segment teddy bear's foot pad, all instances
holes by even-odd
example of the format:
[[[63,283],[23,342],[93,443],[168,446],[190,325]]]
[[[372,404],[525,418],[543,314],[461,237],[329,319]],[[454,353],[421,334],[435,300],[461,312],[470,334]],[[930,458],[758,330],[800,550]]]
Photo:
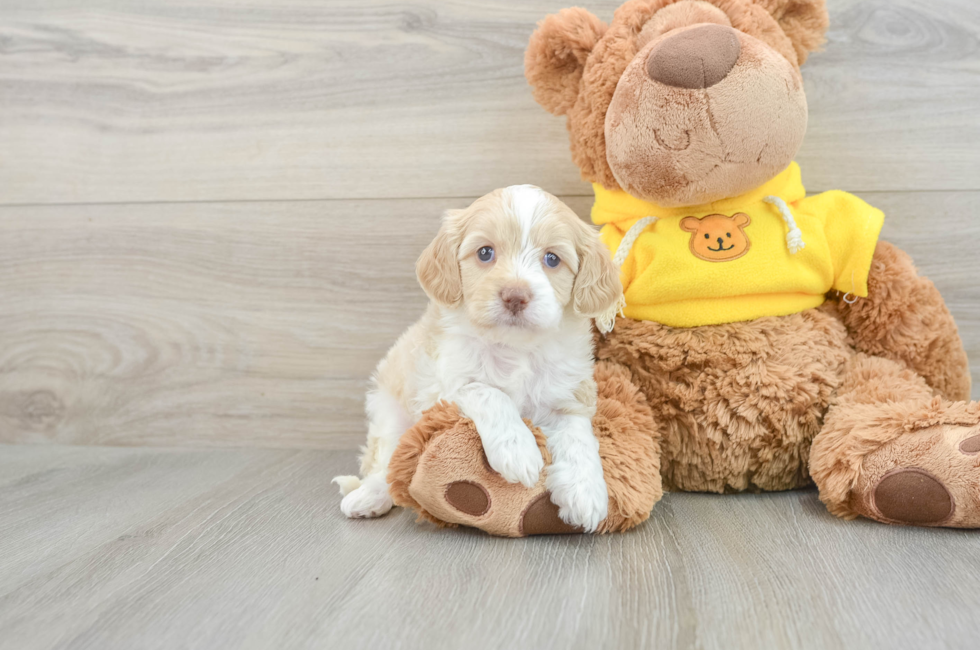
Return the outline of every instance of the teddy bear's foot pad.
[[[561,520],[558,513],[560,508],[550,501],[550,493],[544,493],[535,499],[524,511],[521,517],[520,530],[521,535],[567,534],[582,533],[582,529],[573,526]]]
[[[903,468],[894,470],[883,477],[874,490],[874,503],[879,513],[886,518],[894,521],[917,525],[938,525],[950,518],[955,508],[953,497],[943,484],[928,472],[919,468]]]
[[[466,515],[479,518],[486,514],[490,508],[491,501],[489,493],[482,485],[469,481],[454,481],[448,485],[445,491],[445,500],[453,507]]]
[[[481,440],[471,421],[459,419],[451,430],[431,438],[425,446],[420,448],[407,488],[407,499],[400,489],[402,504],[415,508],[423,517],[440,524],[461,525],[479,528],[491,534],[512,537],[549,534],[582,533],[580,529],[563,522],[545,487],[546,469],[534,487],[528,488],[518,483],[509,483],[491,469],[484,453]],[[529,430],[528,435],[534,434],[545,461],[549,460],[543,437],[539,432]]]
[[[980,454],[980,434],[966,439],[960,445],[960,451],[967,455],[973,455]]]
[[[865,458],[866,473],[857,489],[858,511],[866,516],[885,522],[911,525],[968,528],[980,527],[980,434],[977,427],[951,426],[947,425],[908,433]]]
[[[568,524],[560,519],[558,507],[550,499],[550,494],[546,492],[534,498],[521,515],[518,530],[520,536],[581,533],[581,529]],[[445,501],[463,515],[479,519],[486,515],[491,508],[491,496],[487,489],[477,483],[469,481],[456,481],[449,484],[445,491]]]

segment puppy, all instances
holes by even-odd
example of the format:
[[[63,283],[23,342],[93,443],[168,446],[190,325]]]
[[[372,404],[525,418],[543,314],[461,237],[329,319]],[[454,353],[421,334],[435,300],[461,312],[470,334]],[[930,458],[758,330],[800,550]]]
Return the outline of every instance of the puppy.
[[[447,212],[437,236],[417,261],[417,278],[431,301],[423,317],[402,335],[378,366],[367,397],[368,435],[360,466],[362,477],[336,477],[343,494],[342,511],[351,518],[381,516],[393,507],[386,480],[388,463],[402,434],[420,419],[422,412],[443,400],[454,402],[478,429],[489,465],[506,480],[533,487],[544,464],[532,434],[521,418],[527,418],[543,431],[553,460],[545,484],[564,521],[592,533],[607,515],[607,489],[591,422],[596,404],[591,318],[617,310],[622,294],[619,274],[598,234],[555,197],[530,185],[495,190],[463,210]]]

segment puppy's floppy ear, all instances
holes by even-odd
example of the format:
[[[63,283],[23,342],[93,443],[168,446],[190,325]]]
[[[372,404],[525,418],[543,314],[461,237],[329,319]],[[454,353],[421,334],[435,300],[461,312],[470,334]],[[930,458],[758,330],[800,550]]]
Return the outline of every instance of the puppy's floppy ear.
[[[790,40],[797,55],[799,66],[804,63],[809,53],[817,50],[824,42],[824,36],[829,24],[829,20],[825,0],[753,0],[754,4],[763,8],[773,17]]]
[[[531,37],[525,56],[525,75],[533,90],[533,94],[537,102],[554,115],[563,115],[574,105],[579,93],[579,88],[585,63],[593,48],[607,30],[607,25],[585,9],[574,7],[565,9],[542,20]]]
[[[461,229],[459,222],[464,210],[450,210],[445,213],[438,233],[435,238],[423,252],[417,261],[416,270],[418,281],[429,298],[445,306],[453,306],[461,302],[463,296],[461,275],[458,258]]]
[[[573,286],[573,302],[576,313],[592,318],[608,315],[619,308],[623,293],[619,270],[612,261],[609,249],[599,238],[597,233],[584,223],[579,222],[583,231],[578,243],[579,266]]]

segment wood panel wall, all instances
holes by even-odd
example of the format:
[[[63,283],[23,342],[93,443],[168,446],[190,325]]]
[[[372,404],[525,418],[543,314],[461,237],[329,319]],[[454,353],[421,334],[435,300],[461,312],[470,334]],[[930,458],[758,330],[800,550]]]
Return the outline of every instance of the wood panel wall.
[[[117,445],[205,445],[352,448],[363,438],[361,401],[366,379],[381,354],[425,306],[413,274],[414,259],[435,232],[440,213],[504,184],[535,183],[557,194],[585,216],[590,206],[589,190],[570,161],[563,121],[536,106],[522,75],[523,48],[538,19],[569,4],[568,0],[497,1],[221,0],[124,2],[120,0],[6,0],[0,8],[0,441]],[[980,239],[980,4],[972,0],[830,0],[832,25],[825,51],[812,56],[804,70],[810,105],[810,129],[799,159],[809,191],[844,188],[887,210],[885,237],[906,248],[948,297],[980,379],[980,262],[976,253]],[[607,21],[619,2],[585,2]]]

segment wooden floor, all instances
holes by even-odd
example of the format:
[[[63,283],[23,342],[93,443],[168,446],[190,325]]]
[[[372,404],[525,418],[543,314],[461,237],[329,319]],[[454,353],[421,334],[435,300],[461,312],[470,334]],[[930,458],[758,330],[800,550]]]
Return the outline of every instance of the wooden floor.
[[[353,453],[310,450],[183,450],[15,446],[0,449],[0,649],[264,648],[657,648],[801,648],[976,649],[980,632],[980,561],[976,533],[881,526],[870,522],[842,522],[827,514],[813,491],[739,496],[669,494],[642,528],[624,535],[494,539],[476,531],[436,529],[397,509],[384,519],[352,521],[342,517],[330,477],[351,468]]]
[[[626,536],[498,540],[470,531],[439,531],[400,511],[373,523],[344,521],[329,477],[354,470],[353,449],[363,440],[362,391],[376,361],[426,304],[414,277],[414,259],[436,231],[439,215],[499,186],[538,183],[586,216],[591,192],[570,161],[564,122],[536,106],[522,74],[523,50],[537,20],[563,7],[581,3],[607,21],[621,0],[195,0],[3,0],[0,4],[0,444],[0,518],[0,648],[489,648],[980,648],[980,540],[975,533],[898,528],[831,518],[812,492],[750,496],[667,495],[644,527]],[[975,398],[980,398],[980,4],[974,0],[828,0],[832,24],[825,51],[812,56],[804,68],[811,123],[799,160],[808,190],[845,189],[886,210],[885,237],[908,251],[948,300],[972,360]]]

